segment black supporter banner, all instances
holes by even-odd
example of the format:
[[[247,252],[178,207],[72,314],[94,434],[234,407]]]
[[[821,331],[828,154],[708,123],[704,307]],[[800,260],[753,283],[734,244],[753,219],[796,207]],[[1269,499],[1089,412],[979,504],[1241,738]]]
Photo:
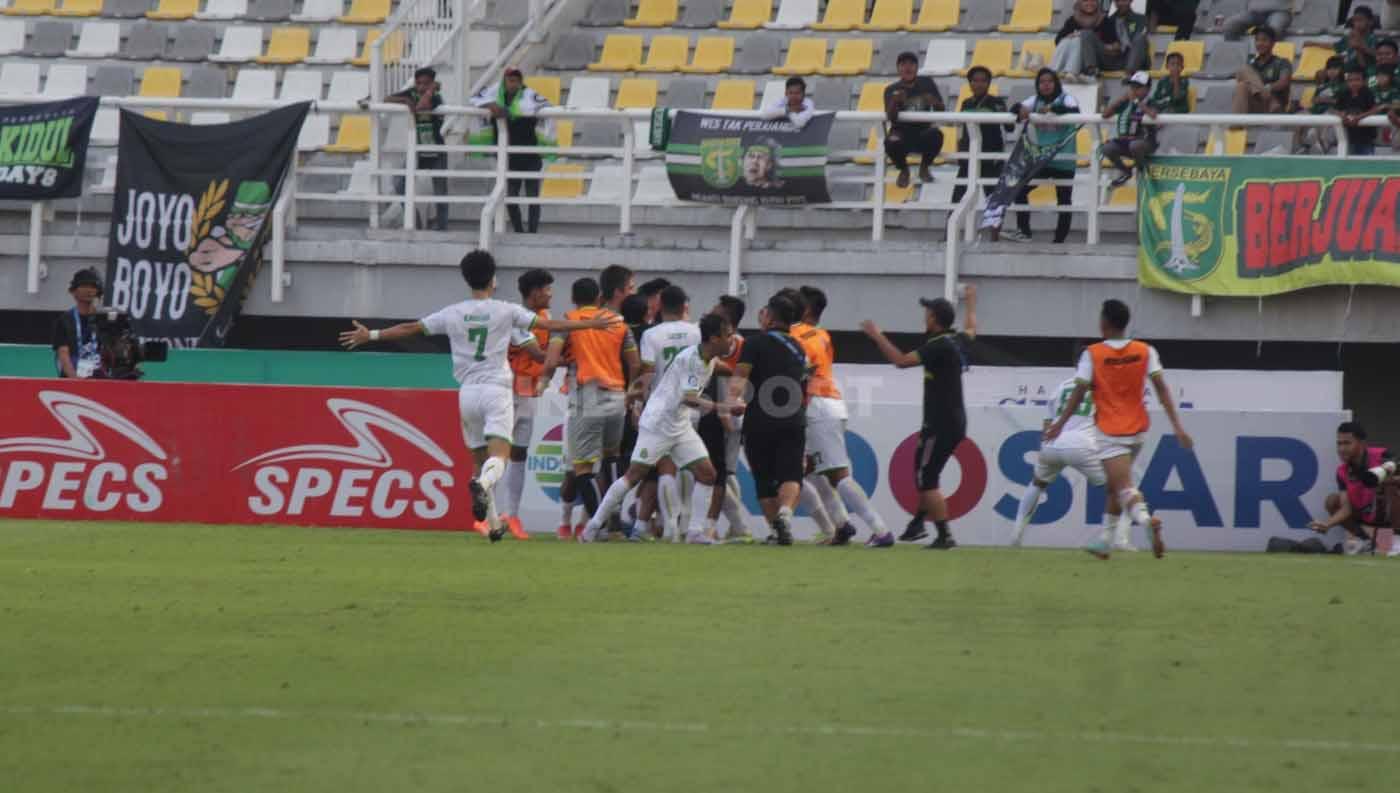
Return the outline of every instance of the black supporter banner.
[[[304,102],[227,124],[195,126],[165,122],[122,111],[116,184],[107,262],[107,303],[130,314],[138,336],[166,341],[175,347],[221,347],[261,264],[274,207],[311,103]]]
[[[835,117],[833,113],[818,113],[801,129],[785,119],[768,120],[719,114],[677,111],[665,145],[667,174],[678,199],[719,205],[796,206],[831,202],[826,176],[829,132]]]
[[[61,101],[0,107],[0,200],[23,200],[34,201],[81,196],[84,169],[90,133],[100,100],[92,96]]]

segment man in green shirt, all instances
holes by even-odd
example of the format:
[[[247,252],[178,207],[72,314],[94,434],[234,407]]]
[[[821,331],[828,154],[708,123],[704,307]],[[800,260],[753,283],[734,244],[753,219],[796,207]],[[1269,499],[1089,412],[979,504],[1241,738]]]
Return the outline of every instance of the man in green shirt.
[[[1376,19],[1371,9],[1366,6],[1359,6],[1353,10],[1352,15],[1347,24],[1348,32],[1334,44],[1334,50],[1345,58],[1347,66],[1359,65],[1370,72],[1376,64],[1376,48],[1379,40],[1375,33]]]
[[[1291,87],[1292,67],[1290,62],[1273,54],[1278,34],[1268,26],[1256,28],[1254,39],[1256,53],[1236,75],[1237,80],[1232,103],[1232,113],[1239,114],[1282,113],[1286,110]]]

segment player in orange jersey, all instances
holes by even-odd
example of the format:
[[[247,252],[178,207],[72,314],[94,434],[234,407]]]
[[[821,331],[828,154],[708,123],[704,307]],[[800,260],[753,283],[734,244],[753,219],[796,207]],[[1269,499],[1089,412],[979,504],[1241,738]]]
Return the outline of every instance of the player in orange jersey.
[[[523,493],[529,446],[534,434],[534,424],[541,385],[536,381],[542,372],[549,332],[538,328],[531,332],[520,333],[513,337],[508,359],[512,370],[515,414],[510,457],[505,476],[501,515],[511,534],[518,539],[529,539],[518,516]],[[552,298],[553,275],[542,269],[532,269],[521,275],[517,282],[523,306],[541,319],[550,319],[549,309]]]

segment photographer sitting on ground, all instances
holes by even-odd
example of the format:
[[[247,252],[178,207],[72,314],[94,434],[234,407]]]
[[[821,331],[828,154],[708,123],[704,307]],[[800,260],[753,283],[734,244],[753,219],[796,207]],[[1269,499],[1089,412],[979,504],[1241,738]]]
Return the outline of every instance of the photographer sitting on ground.
[[[102,365],[95,317],[98,299],[103,295],[102,280],[94,269],[85,268],[74,274],[70,282],[69,291],[75,302],[74,306],[60,314],[55,323],[52,345],[58,376],[70,378],[91,378]]]
[[[1338,492],[1328,495],[1325,505],[1329,515],[1326,519],[1312,522],[1310,528],[1322,534],[1336,526],[1342,526],[1350,536],[1347,545],[1349,552],[1361,552],[1373,542],[1378,528],[1393,528],[1400,509],[1400,479],[1397,475],[1397,464],[1392,452],[1386,447],[1368,444],[1366,432],[1359,422],[1349,421],[1341,424],[1337,431],[1337,448],[1340,461],[1336,475]]]

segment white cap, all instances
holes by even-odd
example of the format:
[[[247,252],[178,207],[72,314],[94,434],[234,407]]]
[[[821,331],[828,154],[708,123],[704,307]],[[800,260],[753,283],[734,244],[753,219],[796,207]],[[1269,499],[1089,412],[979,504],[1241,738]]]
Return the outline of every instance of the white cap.
[[[1150,85],[1150,77],[1147,71],[1137,71],[1126,81],[1131,84],[1145,86]]]

